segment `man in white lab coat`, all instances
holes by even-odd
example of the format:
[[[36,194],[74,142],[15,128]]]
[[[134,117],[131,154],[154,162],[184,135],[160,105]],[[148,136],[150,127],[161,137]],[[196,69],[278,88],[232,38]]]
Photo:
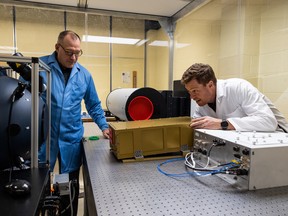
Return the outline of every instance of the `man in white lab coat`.
[[[195,63],[185,71],[182,77],[181,81],[189,93],[191,98],[197,103],[195,111],[190,126],[195,129],[218,129],[244,131],[279,131],[288,132],[288,124],[285,118],[266,96],[264,95],[250,83],[245,80],[237,78],[222,80],[217,80],[213,70],[208,64]]]

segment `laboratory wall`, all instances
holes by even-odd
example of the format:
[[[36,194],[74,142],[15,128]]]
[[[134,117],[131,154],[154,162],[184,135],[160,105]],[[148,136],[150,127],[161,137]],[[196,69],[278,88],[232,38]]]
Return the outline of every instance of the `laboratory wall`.
[[[106,99],[109,93],[117,88],[138,88],[146,86],[158,89],[168,89],[168,54],[169,50],[156,45],[150,49],[149,38],[156,40],[165,38],[167,44],[167,39],[161,28],[156,31],[147,26],[147,20],[139,19],[133,19],[88,13],[55,10],[44,8],[38,8],[19,6],[9,6],[0,3],[0,26],[1,32],[0,39],[0,54],[12,54],[19,52],[28,57],[38,57],[51,54],[55,50],[58,34],[62,31],[67,29],[75,31],[81,37],[83,54],[78,61],[90,71],[93,77],[99,97],[102,103],[102,107],[106,110]],[[81,110],[86,111],[83,101]],[[2,61],[0,65],[5,66]],[[150,63],[145,59],[149,59]],[[162,74],[159,78],[158,74]],[[159,66],[161,64],[166,66]]]
[[[82,47],[84,54],[78,59],[92,74],[103,108],[106,108],[106,98],[111,91],[117,88],[150,87],[160,90],[168,90],[171,86],[170,76],[175,80],[181,79],[183,72],[192,64],[198,62],[206,63],[211,65],[219,79],[234,77],[247,79],[269,98],[288,119],[288,0],[207,0],[183,17],[175,21],[174,40],[174,52],[170,52],[171,37],[167,37],[166,27],[154,28],[147,26],[147,20],[119,17],[81,12],[55,10],[44,8],[30,8],[22,6],[8,6],[0,3],[0,53],[11,54],[17,51],[26,56],[37,57],[50,54],[55,50],[55,45],[59,32],[66,29],[70,29],[76,31],[82,39]]]
[[[194,63],[199,62],[210,64],[213,68],[218,78],[223,79],[234,77],[244,78],[249,81],[268,97],[288,119],[288,14],[288,0],[215,0],[207,3],[196,10],[191,12],[177,22],[175,33],[174,70],[174,79],[180,79],[183,73],[188,67]]]
[[[146,75],[147,85],[154,88],[158,90],[168,90],[169,88],[169,39],[166,33],[166,31],[162,30],[150,30],[148,33],[147,39],[155,44],[155,47],[153,44],[147,46],[147,71]]]

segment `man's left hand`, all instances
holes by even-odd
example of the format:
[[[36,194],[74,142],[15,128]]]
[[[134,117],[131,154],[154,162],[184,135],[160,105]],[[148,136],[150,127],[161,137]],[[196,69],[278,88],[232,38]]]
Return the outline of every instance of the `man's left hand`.
[[[109,129],[105,129],[102,131],[104,138],[109,139],[109,133],[110,133]]]

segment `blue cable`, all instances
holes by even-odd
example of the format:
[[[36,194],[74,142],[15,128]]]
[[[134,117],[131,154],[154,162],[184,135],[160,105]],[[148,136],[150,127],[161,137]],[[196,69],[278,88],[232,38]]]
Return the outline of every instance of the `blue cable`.
[[[226,166],[216,170],[207,171],[195,172],[189,172],[189,171],[182,173],[177,174],[173,173],[168,173],[164,171],[160,168],[161,166],[169,163],[178,161],[183,160],[185,160],[185,158],[175,158],[177,159],[172,159],[165,161],[161,163],[157,166],[158,171],[163,174],[170,177],[185,177],[194,176],[192,177],[199,176],[204,176],[211,175],[219,173],[221,173],[226,170],[235,166],[235,165],[238,166],[238,165],[232,162],[224,165]]]

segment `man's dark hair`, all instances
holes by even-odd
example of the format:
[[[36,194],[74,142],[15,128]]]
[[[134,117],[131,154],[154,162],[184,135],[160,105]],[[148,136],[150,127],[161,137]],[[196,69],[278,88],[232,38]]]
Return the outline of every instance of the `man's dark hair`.
[[[207,64],[197,63],[195,63],[186,70],[182,76],[181,83],[184,85],[188,83],[192,80],[194,79],[199,83],[205,85],[212,80],[216,85],[217,81],[217,80],[214,72],[211,66]]]

